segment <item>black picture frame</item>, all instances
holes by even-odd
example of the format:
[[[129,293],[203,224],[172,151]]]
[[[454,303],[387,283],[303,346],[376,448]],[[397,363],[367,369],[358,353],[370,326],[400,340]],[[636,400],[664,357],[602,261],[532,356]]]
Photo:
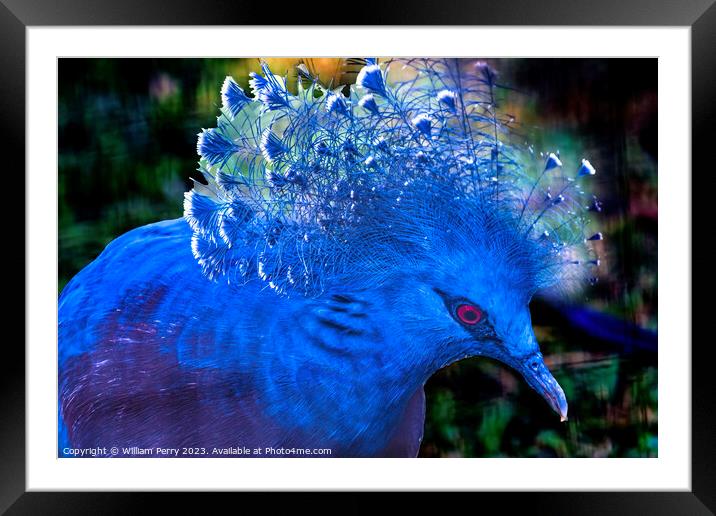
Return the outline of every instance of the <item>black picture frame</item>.
[[[6,179],[3,226],[6,288],[6,315],[4,329],[23,328],[3,341],[0,382],[3,409],[0,418],[0,510],[10,514],[116,514],[149,512],[151,502],[160,502],[163,511],[205,513],[217,503],[225,503],[228,495],[192,496],[186,493],[94,493],[25,492],[25,372],[24,327],[17,324],[26,314],[24,282],[21,275],[7,271],[25,270],[25,107],[27,102],[25,85],[26,29],[30,26],[63,25],[200,25],[294,24],[485,25],[556,25],[691,26],[692,114],[692,177],[711,177],[714,166],[710,156],[716,135],[716,0],[677,2],[666,0],[604,0],[597,2],[582,0],[510,0],[492,1],[462,0],[439,4],[423,0],[365,1],[358,5],[343,5],[313,4],[311,9],[268,8],[263,2],[203,0],[199,3],[183,0],[0,0],[0,137]],[[589,492],[472,493],[467,501],[476,512],[487,503],[499,503],[500,512],[526,512],[532,514],[716,514],[716,407],[713,385],[714,350],[710,339],[692,337],[692,490],[688,492]],[[294,507],[303,501],[307,507],[332,506],[336,511],[356,513],[382,504],[377,494],[353,494],[337,503],[305,493],[290,501]],[[287,502],[276,495],[237,493],[242,503],[270,503],[272,510]],[[401,502],[405,511],[415,507],[427,508],[425,497],[415,493]],[[692,300],[692,320],[705,320],[708,303],[699,304]],[[704,185],[700,190],[692,188],[694,207],[709,206],[697,197],[710,193]],[[692,259],[692,270],[705,274],[706,259]],[[691,232],[702,237],[693,243],[710,241],[711,228]],[[50,83],[46,94],[55,95],[54,84]],[[705,219],[691,216],[694,225]],[[48,149],[55,149],[55,142],[48,142]],[[680,343],[686,351],[689,343]]]

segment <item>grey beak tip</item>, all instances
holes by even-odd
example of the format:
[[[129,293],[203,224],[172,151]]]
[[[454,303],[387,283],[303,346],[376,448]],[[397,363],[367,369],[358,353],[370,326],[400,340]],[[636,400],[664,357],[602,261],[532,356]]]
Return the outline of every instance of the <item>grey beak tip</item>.
[[[522,368],[522,373],[529,385],[545,398],[551,407],[560,417],[560,422],[566,422],[568,419],[568,405],[566,397],[563,390],[546,366],[540,355],[536,358],[531,358],[523,363]]]

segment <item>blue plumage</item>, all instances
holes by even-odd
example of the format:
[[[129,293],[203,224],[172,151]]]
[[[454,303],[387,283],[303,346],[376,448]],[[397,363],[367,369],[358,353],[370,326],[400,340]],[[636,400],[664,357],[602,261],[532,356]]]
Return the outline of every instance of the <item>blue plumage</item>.
[[[585,235],[586,214],[599,203],[584,192],[582,182],[596,171],[586,159],[570,175],[557,155],[536,156],[509,136],[508,125],[496,109],[496,75],[485,63],[416,59],[384,64],[369,59],[348,93],[323,87],[304,68],[295,94],[263,64],[263,74],[251,76],[252,99],[229,77],[222,86],[222,110],[215,128],[202,131],[197,146],[204,180],[185,195],[184,219],[145,226],[120,237],[67,285],[60,298],[60,409],[65,441],[75,446],[127,443],[155,447],[185,444],[214,450],[228,444],[256,447],[330,447],[336,455],[361,456],[416,455],[420,442],[424,412],[423,384],[435,371],[466,356],[487,355],[516,368],[564,419],[567,409],[564,395],[544,364],[531,327],[528,303],[537,290],[567,290],[579,285],[598,261],[589,255],[588,242],[602,237]]]

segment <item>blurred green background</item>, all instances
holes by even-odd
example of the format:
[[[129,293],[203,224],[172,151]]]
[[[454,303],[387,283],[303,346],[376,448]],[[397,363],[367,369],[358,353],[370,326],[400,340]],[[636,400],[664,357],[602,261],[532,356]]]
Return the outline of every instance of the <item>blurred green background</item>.
[[[657,68],[655,59],[489,59],[502,84],[509,86],[500,110],[516,117],[515,131],[543,151],[559,150],[566,167],[575,167],[584,156],[599,170],[592,183],[604,209],[593,223],[606,236],[597,249],[601,261],[596,284],[566,304],[536,298],[531,305],[535,330],[548,365],[564,389],[570,404],[570,420],[564,424],[514,372],[488,359],[468,359],[438,372],[426,385],[428,406],[421,457],[652,457],[658,454],[657,421],[657,113]],[[234,77],[246,90],[249,71],[259,71],[259,59],[65,59],[59,59],[59,290],[113,239],[132,228],[155,221],[182,216],[183,193],[191,188],[190,179],[197,176],[196,133],[214,125],[220,102],[219,90],[226,74]],[[351,83],[360,65],[340,59],[267,59],[273,71],[295,77],[295,65],[302,60],[324,83]]]

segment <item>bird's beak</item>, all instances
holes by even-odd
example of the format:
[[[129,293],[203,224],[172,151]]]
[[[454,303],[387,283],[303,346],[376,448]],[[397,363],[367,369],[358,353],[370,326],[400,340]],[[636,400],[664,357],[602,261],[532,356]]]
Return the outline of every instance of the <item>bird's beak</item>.
[[[525,358],[515,361],[514,367],[521,373],[529,385],[543,397],[560,417],[561,422],[567,420],[568,405],[564,392],[551,373],[545,364],[541,353],[537,352],[529,355]]]

